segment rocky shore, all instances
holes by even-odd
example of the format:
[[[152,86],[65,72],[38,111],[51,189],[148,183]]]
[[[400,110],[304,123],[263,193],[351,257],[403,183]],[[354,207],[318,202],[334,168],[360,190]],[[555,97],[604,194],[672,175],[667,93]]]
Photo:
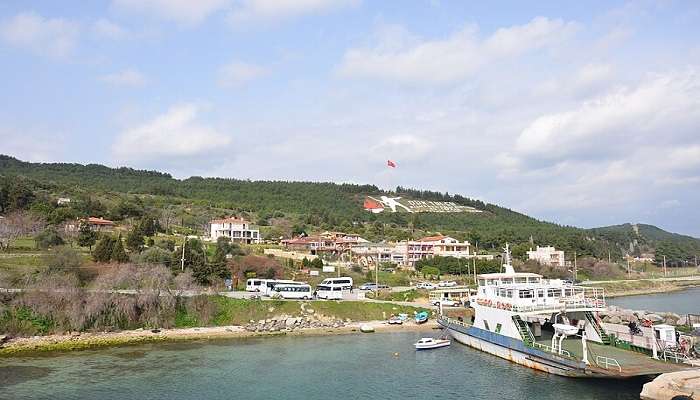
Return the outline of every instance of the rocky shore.
[[[625,309],[615,306],[609,306],[607,310],[598,314],[600,316],[603,322],[615,324],[626,324],[632,322],[640,324],[645,320],[649,321],[653,324],[666,324],[675,326],[684,325],[688,325],[687,316],[669,312],[655,312],[647,310],[633,310]]]
[[[433,330],[437,324],[433,321],[420,325],[409,322],[403,325],[390,325],[385,321],[352,321],[329,318],[291,317],[285,315],[265,320],[253,321],[244,326],[229,326],[147,330],[141,329],[116,332],[87,332],[67,334],[13,338],[5,337],[0,344],[0,357],[54,351],[66,351],[145,343],[185,340],[199,340],[233,338],[260,337],[282,335],[327,335],[360,333],[360,325],[370,325],[378,332]]]

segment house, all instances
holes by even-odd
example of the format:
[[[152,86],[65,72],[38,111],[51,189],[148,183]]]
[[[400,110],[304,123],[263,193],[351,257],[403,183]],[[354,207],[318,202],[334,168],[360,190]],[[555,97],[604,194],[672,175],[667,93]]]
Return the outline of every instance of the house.
[[[115,225],[113,221],[105,219],[101,217],[87,217],[89,218],[78,219],[65,225],[65,230],[68,232],[74,232],[79,230],[82,224],[87,224],[93,231],[106,232],[111,232]]]
[[[556,267],[561,267],[565,266],[565,259],[564,252],[556,249],[551,246],[547,246],[543,247],[537,246],[536,250],[527,251],[527,255],[529,260],[535,260],[541,264]]]
[[[57,199],[57,205],[66,205],[71,203],[71,199],[69,198],[61,197]]]
[[[250,222],[242,218],[230,217],[229,218],[210,220],[210,239],[214,241],[221,237],[228,237],[233,242],[249,244],[256,243],[260,243],[261,239],[259,229],[250,224]]]
[[[358,235],[352,234],[348,234],[341,232],[331,232],[327,231],[317,235],[307,236],[299,236],[294,238],[282,240],[281,242],[285,249],[295,251],[305,251],[314,255],[325,252],[326,253],[338,254],[350,250],[353,246],[359,244],[369,242]]]
[[[440,235],[425,237],[415,241],[404,241],[393,244],[381,243],[364,243],[352,246],[352,253],[361,265],[367,266],[376,262],[389,262],[406,267],[414,267],[417,261],[424,259],[429,259],[436,256],[462,258],[471,258],[476,256],[470,253],[471,246],[468,241],[461,242],[451,237]]]

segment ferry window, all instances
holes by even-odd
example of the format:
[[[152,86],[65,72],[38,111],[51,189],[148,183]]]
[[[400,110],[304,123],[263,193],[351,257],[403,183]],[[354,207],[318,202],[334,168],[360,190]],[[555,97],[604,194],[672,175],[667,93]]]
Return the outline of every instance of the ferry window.
[[[540,278],[538,277],[532,277],[527,280],[531,283],[538,283],[540,282]]]
[[[483,279],[479,279],[478,281],[478,285],[481,286],[485,286],[485,280]]]
[[[544,290],[542,289],[538,289],[537,293],[539,298],[543,298],[544,296]]]
[[[525,283],[527,282],[527,278],[525,277],[517,277],[514,279],[515,283]]]
[[[484,322],[484,327],[485,325],[486,330],[490,331],[490,328],[488,323],[485,319],[483,322]]]
[[[534,296],[533,290],[520,290],[519,293],[519,297],[522,298],[533,298]]]
[[[567,296],[572,296],[573,294],[573,290],[571,289],[564,289],[564,295]]]
[[[513,296],[513,289],[508,289],[507,292],[507,297],[512,298]]]
[[[496,285],[498,284],[498,280],[496,279],[488,279],[487,282],[488,285]]]
[[[547,297],[561,297],[561,290],[559,289],[548,289],[547,293]]]
[[[502,326],[501,322],[500,324],[499,322],[496,327],[496,328],[495,332],[498,333],[500,333]]]
[[[513,283],[513,279],[511,278],[505,278],[501,279],[501,281],[503,284],[511,284]]]

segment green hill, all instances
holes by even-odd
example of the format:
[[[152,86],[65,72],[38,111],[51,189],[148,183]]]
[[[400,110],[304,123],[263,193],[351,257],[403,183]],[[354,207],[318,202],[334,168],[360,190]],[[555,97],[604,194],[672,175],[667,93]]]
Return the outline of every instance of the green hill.
[[[232,214],[244,216],[261,225],[263,233],[270,238],[320,230],[337,230],[360,234],[371,240],[403,240],[438,232],[477,243],[480,249],[498,249],[506,242],[514,243],[514,254],[522,256],[531,245],[553,245],[567,252],[606,258],[609,252],[618,260],[634,239],[627,228],[610,227],[588,230],[541,221],[508,209],[459,195],[398,187],[393,192],[385,192],[373,185],[340,184],[325,182],[256,181],[235,179],[191,177],[181,180],[161,172],[109,167],[94,164],[32,163],[21,161],[9,156],[0,155],[0,174],[3,178],[4,192],[0,192],[0,212],[7,212],[13,208],[29,208],[44,215],[50,222],[58,224],[67,219],[87,215],[97,215],[120,221],[145,215],[168,220],[164,225],[201,231],[209,219]],[[478,209],[482,213],[390,213],[372,214],[365,211],[362,206],[365,196],[396,195],[417,200],[448,201]],[[673,235],[666,237],[655,227],[644,228],[646,245],[687,242]],[[697,239],[689,238],[692,245],[683,245],[679,258],[689,258],[697,248]],[[57,207],[55,202],[58,197],[71,197],[70,206]],[[23,190],[27,192],[21,202],[15,199]]]

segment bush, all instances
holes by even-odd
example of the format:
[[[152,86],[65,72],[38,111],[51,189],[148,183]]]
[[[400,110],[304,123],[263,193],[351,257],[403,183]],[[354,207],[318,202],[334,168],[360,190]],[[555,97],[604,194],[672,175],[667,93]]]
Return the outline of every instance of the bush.
[[[154,264],[158,264],[163,265],[170,268],[172,264],[172,254],[168,251],[159,247],[152,247],[145,250],[139,255],[138,260],[141,263]]]
[[[45,260],[50,272],[76,272],[83,264],[83,260],[79,253],[71,248],[63,246],[54,249],[53,252],[46,256]]]
[[[51,247],[60,246],[65,244],[63,238],[58,234],[57,230],[53,227],[49,227],[40,233],[35,237],[35,244],[38,249],[47,249]]]

